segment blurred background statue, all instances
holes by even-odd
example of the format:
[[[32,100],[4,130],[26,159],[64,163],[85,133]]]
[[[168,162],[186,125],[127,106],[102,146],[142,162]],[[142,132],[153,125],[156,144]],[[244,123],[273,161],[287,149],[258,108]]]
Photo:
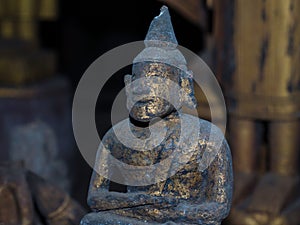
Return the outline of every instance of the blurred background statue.
[[[0,163],[0,223],[4,225],[32,225],[30,224],[39,225],[73,225],[78,224],[85,211],[79,204],[70,197],[70,195],[61,189],[32,172],[25,169],[21,162],[17,162],[13,163]]]
[[[43,48],[40,44],[41,21],[53,20],[57,19],[58,10],[56,0],[0,0],[0,143],[2,147],[0,155],[0,162],[7,161],[23,161],[25,167],[57,185],[66,191],[70,191],[72,181],[70,162],[74,161],[75,144],[72,138],[71,119],[71,94],[68,80],[56,74],[56,56],[53,50]]]

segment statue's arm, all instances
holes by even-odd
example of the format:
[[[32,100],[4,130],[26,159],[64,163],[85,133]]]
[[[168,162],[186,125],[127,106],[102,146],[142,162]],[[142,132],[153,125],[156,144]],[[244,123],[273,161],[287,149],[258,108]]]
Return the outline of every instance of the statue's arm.
[[[162,198],[152,196],[141,193],[124,193],[109,191],[109,180],[99,175],[94,170],[92,177],[88,195],[88,204],[92,210],[98,211],[105,210],[109,210],[127,208],[140,206],[147,205],[154,205],[158,204],[159,205],[166,201]]]
[[[198,204],[193,203],[191,204],[187,204],[184,202],[180,203],[177,207],[180,213],[188,218],[192,218],[203,221],[203,224],[209,223],[216,224],[220,223],[228,214],[230,209],[232,196],[232,184],[233,180],[232,171],[232,162],[230,150],[228,145],[225,139],[222,143],[221,148],[216,155],[214,159],[207,169],[204,176],[206,176],[208,180],[208,184],[206,194],[206,201],[202,203]]]
[[[173,205],[175,200],[171,199],[153,196],[149,195],[145,193],[124,193],[109,191],[109,180],[99,175],[94,170],[92,177],[88,197],[88,204],[92,210],[99,211],[104,210],[108,210],[129,208],[147,205]]]
[[[109,180],[105,177],[103,176],[108,175],[109,164],[108,161],[108,156],[109,152],[106,150],[110,147],[106,145],[102,143],[101,143],[98,150],[93,171],[90,182],[87,201],[88,204],[92,210],[98,210],[106,204],[105,200],[105,196],[109,193]]]
[[[206,195],[209,202],[213,204],[216,204],[214,216],[217,220],[221,220],[225,218],[228,214],[230,210],[232,198],[233,186],[233,180],[232,161],[230,149],[228,145],[226,140],[224,139],[221,146],[220,150],[213,161],[208,170],[208,176],[209,178],[208,183],[209,185],[207,189]]]

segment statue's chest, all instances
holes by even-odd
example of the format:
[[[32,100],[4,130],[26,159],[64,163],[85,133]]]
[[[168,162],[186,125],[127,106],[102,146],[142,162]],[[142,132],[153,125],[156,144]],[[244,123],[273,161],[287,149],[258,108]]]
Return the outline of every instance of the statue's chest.
[[[206,189],[207,183],[207,177],[205,173],[201,173],[198,169],[197,165],[197,161],[193,156],[188,163],[181,167],[178,167],[178,171],[173,171],[176,173],[169,177],[166,181],[156,184],[156,188],[158,187],[160,191],[155,193],[154,189],[150,190],[155,194],[163,196],[171,196],[177,198],[201,198],[201,192]],[[174,168],[177,165],[173,165]]]
[[[198,171],[198,160],[199,150],[190,148],[187,146],[182,146],[178,145],[178,139],[172,138],[167,140],[162,144],[149,151],[138,151],[131,149],[126,149],[122,157],[124,162],[132,165],[147,166],[155,165],[156,168],[150,176],[159,176],[166,175],[166,180],[144,187],[128,187],[129,192],[134,192],[140,190],[144,191],[151,195],[162,196],[168,196],[178,198],[191,198],[195,197],[200,198],[202,190],[205,190],[206,183],[206,178],[205,174]],[[150,174],[145,174],[146,176]]]
[[[183,151],[182,147],[180,146],[176,137],[172,136],[155,146],[151,140],[143,142],[135,148],[130,148],[126,146],[122,145],[115,146],[111,152],[114,157],[123,162],[131,165],[138,166],[150,166],[155,164],[164,163],[164,161],[172,162],[172,165],[175,161],[175,157]],[[169,162],[168,164],[170,167],[171,165]]]

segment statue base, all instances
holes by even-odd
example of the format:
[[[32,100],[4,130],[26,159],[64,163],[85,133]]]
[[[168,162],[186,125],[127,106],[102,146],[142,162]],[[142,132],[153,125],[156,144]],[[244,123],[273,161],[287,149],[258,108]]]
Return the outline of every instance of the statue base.
[[[134,218],[132,218],[120,216],[116,214],[105,211],[106,212],[100,212],[90,213],[85,216],[84,217],[81,221],[80,225],[111,225],[115,224],[122,225],[169,225],[194,225],[190,223],[181,223],[183,222],[177,223],[172,221],[168,221],[164,223],[149,222],[145,220],[146,221],[141,221]],[[198,223],[201,225],[221,225],[221,223]]]

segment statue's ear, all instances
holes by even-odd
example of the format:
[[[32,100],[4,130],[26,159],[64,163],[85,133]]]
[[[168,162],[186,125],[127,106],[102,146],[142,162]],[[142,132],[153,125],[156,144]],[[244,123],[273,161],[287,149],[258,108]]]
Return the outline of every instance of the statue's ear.
[[[193,109],[197,107],[197,103],[196,99],[194,95],[193,79],[193,75],[192,71],[186,71],[188,72],[184,72],[183,76],[181,76],[180,80],[180,84],[182,92],[179,94],[181,95],[180,97],[183,105]]]
[[[125,74],[124,79],[126,94],[130,93],[129,92],[129,86],[131,82],[132,78],[132,75],[128,75],[130,74],[126,75]]]

